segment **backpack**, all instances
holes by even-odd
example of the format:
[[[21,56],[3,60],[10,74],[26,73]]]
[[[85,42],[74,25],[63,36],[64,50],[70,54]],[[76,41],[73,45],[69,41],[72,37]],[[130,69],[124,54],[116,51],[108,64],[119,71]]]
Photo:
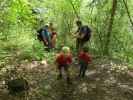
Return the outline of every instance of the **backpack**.
[[[86,25],[84,26],[82,26],[80,30],[80,33],[85,34],[85,36],[83,38],[84,41],[86,41],[90,40],[91,34],[91,29]]]
[[[9,93],[13,94],[20,93],[20,92],[29,90],[29,85],[28,81],[22,78],[16,78],[18,79],[9,80],[7,83],[8,88],[9,92]]]
[[[39,41],[43,41],[42,33],[43,29],[44,28],[39,28],[41,29],[37,30],[37,38]]]

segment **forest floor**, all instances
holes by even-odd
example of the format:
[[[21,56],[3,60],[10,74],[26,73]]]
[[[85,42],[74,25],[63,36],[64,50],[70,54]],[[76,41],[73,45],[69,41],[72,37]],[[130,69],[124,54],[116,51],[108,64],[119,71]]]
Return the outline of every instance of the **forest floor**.
[[[26,80],[28,80],[30,86],[30,90],[29,90],[27,95],[18,95],[14,96],[10,95],[9,94],[4,81],[7,77],[7,73],[4,68],[1,70],[0,75],[0,100],[133,100],[133,70],[129,70],[126,65],[123,65],[105,58],[97,58],[99,59],[94,59],[93,63],[89,66],[86,75],[86,77],[82,79],[77,77],[78,71],[79,70],[78,65],[74,64],[72,66],[70,69],[71,74],[71,78],[72,84],[67,84],[65,78],[60,80],[57,80],[57,73],[55,65],[47,65],[46,61],[31,61],[33,62],[22,61],[19,65],[15,65],[17,66],[17,71],[16,75],[25,77]],[[8,66],[7,67],[11,68],[12,65]]]

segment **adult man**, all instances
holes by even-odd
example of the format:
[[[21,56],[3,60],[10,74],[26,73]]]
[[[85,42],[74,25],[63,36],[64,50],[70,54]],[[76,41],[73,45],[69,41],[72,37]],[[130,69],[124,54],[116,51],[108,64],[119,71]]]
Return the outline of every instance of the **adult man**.
[[[91,36],[91,29],[86,25],[82,25],[82,22],[78,20],[77,22],[76,20],[76,24],[78,28],[76,32],[75,31],[76,37],[76,47],[78,51],[83,47],[85,43],[89,41]]]

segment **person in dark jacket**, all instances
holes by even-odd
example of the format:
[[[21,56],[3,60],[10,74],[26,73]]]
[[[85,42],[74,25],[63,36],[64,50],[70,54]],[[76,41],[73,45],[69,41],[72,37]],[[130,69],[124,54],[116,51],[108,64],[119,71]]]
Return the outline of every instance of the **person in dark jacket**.
[[[78,28],[76,32],[75,31],[76,37],[76,47],[79,53],[79,51],[82,47],[83,49],[84,44],[88,42],[90,40],[91,36],[91,29],[86,25],[82,25],[82,22],[78,20],[77,22],[76,20],[76,24]]]
[[[88,52],[88,48],[84,47],[79,53],[78,58],[80,67],[79,76],[80,77],[84,77],[88,66],[91,62],[92,59],[91,58],[90,54]]]

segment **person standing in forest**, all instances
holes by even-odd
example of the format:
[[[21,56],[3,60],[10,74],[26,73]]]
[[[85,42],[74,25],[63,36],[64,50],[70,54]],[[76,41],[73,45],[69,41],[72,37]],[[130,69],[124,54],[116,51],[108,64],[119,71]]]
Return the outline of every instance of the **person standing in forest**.
[[[46,44],[49,50],[51,47],[51,40],[50,36],[51,38],[51,33],[49,32],[48,25],[46,25],[44,31],[43,29],[42,35],[44,39],[46,42]]]
[[[49,25],[49,29],[55,28],[54,27],[54,26],[52,22],[50,22]]]
[[[55,28],[52,28],[51,31],[52,31],[51,38],[51,42],[52,48],[56,48],[56,45],[57,33],[55,30]]]
[[[51,34],[51,44],[52,48],[55,48],[56,46],[57,33],[55,30],[54,25],[53,27],[53,23],[49,23],[49,30]]]
[[[67,77],[67,83],[70,83],[70,79],[69,70],[70,65],[72,62],[72,55],[70,51],[70,48],[65,46],[66,47],[62,47],[62,51],[58,54],[57,53],[56,60],[57,68],[59,71],[58,79],[61,79],[62,78],[62,74],[63,68],[65,72]]]
[[[85,47],[84,48],[83,47],[79,53],[78,58],[80,67],[79,76],[80,77],[84,77],[88,66],[88,64],[90,64],[92,60],[90,54],[88,53],[88,49],[89,48]]]
[[[82,25],[82,22],[78,20],[77,22],[76,20],[77,30],[75,33],[76,35],[76,46],[78,53],[81,48],[82,50],[82,48],[85,44],[86,43],[90,40],[91,34],[91,29],[86,25]]]
[[[48,30],[48,25],[45,25],[45,26],[41,28],[37,31],[38,35],[38,39],[43,42],[44,46],[47,46],[48,48],[48,52],[51,47],[51,40],[50,36],[51,36],[49,31]]]

